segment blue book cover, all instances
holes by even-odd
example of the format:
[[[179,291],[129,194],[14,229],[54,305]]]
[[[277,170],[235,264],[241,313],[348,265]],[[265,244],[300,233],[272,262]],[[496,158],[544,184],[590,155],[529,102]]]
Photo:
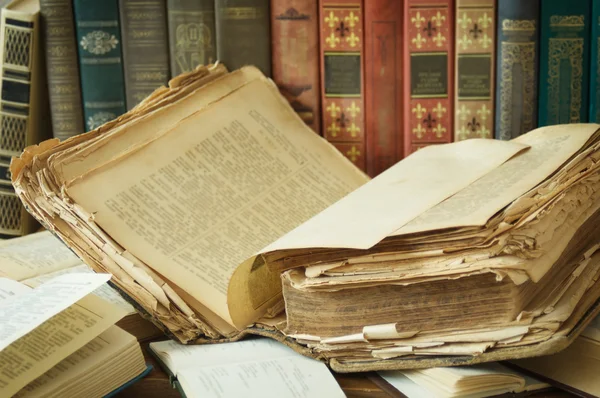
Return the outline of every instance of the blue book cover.
[[[590,45],[591,49],[590,66],[590,104],[589,121],[597,123],[600,122],[600,60],[599,56],[600,50],[600,0],[593,0],[592,5],[591,39]]]

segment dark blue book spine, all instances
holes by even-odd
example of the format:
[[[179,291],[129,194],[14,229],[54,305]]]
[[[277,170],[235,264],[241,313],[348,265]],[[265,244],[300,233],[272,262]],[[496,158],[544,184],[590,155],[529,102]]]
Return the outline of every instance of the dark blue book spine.
[[[600,123],[600,60],[599,56],[600,50],[600,0],[593,0],[592,9],[591,36],[590,47],[591,45],[590,70],[590,105],[589,122]]]
[[[527,132],[537,127],[538,97],[539,40],[540,22],[540,0],[503,0],[498,10],[497,37],[497,66],[495,135],[498,139],[509,140]]]

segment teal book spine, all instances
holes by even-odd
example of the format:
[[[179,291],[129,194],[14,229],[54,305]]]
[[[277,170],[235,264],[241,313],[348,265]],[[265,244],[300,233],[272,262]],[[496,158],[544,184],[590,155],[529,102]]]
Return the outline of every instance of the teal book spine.
[[[599,56],[600,52],[600,0],[593,0],[592,9],[591,32],[591,40],[590,44],[591,48],[590,67],[590,103],[589,122],[600,123],[600,60]]]
[[[584,123],[588,121],[590,68],[589,69],[590,48],[591,0],[543,0],[541,7],[541,21],[539,107],[539,126],[543,126],[570,123]]]
[[[76,29],[82,93],[86,130],[92,130],[126,112],[123,68],[119,17],[118,0],[74,0],[74,14]]]

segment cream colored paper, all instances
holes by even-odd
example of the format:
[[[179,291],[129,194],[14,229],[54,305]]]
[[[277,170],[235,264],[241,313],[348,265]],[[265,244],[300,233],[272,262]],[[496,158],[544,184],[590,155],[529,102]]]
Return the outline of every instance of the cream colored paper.
[[[0,278],[0,303],[5,299],[18,296],[25,293],[29,292],[30,288],[26,286],[19,282],[6,278]]]

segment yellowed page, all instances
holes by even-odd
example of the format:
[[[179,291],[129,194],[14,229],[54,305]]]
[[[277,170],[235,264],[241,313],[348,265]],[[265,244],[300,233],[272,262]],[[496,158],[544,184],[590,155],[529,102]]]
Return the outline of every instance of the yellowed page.
[[[270,275],[267,267],[248,263],[238,279],[244,282],[229,290],[234,296],[228,298],[229,281],[236,267],[280,236],[296,227],[368,180],[365,175],[301,121],[270,81],[261,78],[250,83],[213,105],[180,122],[174,129],[127,155],[75,181],[67,189],[67,194],[86,211],[94,215],[94,221],[120,245],[232,325],[241,328],[260,316],[280,293],[279,275]]]
[[[0,242],[0,276],[4,276],[19,281],[50,273],[59,270],[68,268],[82,263],[70,250],[70,249],[48,231],[44,231],[26,236]]]
[[[124,312],[94,296],[90,295],[45,322],[34,330],[14,342],[0,352],[0,396],[10,396],[18,391],[30,382],[43,374],[62,360],[81,348],[124,316]]]
[[[512,141],[530,146],[529,150],[521,153],[509,162],[505,163],[445,201],[432,208],[393,233],[393,235],[400,235],[446,228],[484,225],[494,214],[514,200],[540,183],[583,147],[600,127],[596,124],[570,124],[553,126],[535,130]]]
[[[444,145],[430,146],[416,152],[313,218],[267,247],[264,252],[288,249],[317,248],[346,248],[367,249],[384,239],[388,235],[440,202],[459,191],[496,168],[516,154],[527,148],[526,145],[495,140],[475,139]]]

